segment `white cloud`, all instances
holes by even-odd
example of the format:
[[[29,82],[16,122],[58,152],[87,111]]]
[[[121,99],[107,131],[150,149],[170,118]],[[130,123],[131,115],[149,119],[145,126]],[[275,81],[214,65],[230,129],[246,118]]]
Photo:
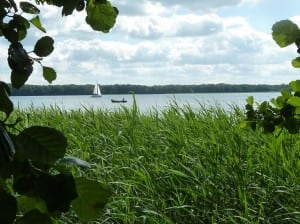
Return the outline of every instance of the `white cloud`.
[[[278,71],[282,72],[275,63],[280,63],[282,53],[290,54],[288,49],[284,51],[276,46],[271,39],[271,35],[258,32],[250,27],[246,20],[240,17],[233,17],[223,18],[215,14],[201,15],[183,14],[170,17],[153,16],[145,17],[149,20],[142,20],[138,17],[130,17],[122,18],[121,22],[115,29],[115,34],[126,36],[129,39],[104,40],[93,35],[89,38],[85,39],[71,37],[58,43],[56,50],[48,62],[56,66],[59,74],[63,74],[61,81],[67,82],[67,75],[72,76],[71,80],[81,83],[92,83],[99,79],[103,84],[118,83],[150,84],[177,84],[184,83],[188,84],[208,82],[214,82],[244,83],[250,82],[252,77],[256,74],[257,78],[252,82],[261,81],[270,81],[270,77]],[[127,25],[122,27],[122,23]],[[216,27],[213,31],[211,27]],[[274,67],[278,69],[270,69]]]
[[[178,0],[163,0],[165,1],[149,0],[153,2],[158,2],[162,4],[167,7],[172,6],[177,6],[177,7],[200,10],[207,10],[224,7],[229,6],[237,5],[243,1],[241,0],[215,0],[203,1],[185,0],[186,1]]]
[[[161,16],[137,16],[133,17],[125,16],[121,16],[117,25],[116,24],[115,32],[119,32],[134,38],[144,38],[153,39],[165,37],[192,36],[201,36],[208,35],[222,31],[223,29],[222,19],[216,15],[212,14],[204,15],[203,16],[190,14],[186,14],[184,15],[175,15],[167,17]]]
[[[260,0],[206,0],[204,1],[186,0],[135,0],[137,1],[131,0],[132,1],[122,0],[118,1],[116,0],[112,0],[113,5],[117,6],[117,7],[123,15],[133,15],[160,14],[174,12],[172,11],[177,10],[182,11],[183,10],[208,12],[215,11],[221,8],[226,7],[231,7],[245,4],[249,4],[253,5],[257,4]]]

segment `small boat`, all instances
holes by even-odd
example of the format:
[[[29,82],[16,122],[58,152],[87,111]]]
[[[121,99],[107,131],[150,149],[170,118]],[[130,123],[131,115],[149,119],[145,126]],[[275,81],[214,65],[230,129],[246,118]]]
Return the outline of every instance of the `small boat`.
[[[114,103],[125,103],[128,101],[123,98],[122,100],[117,100],[111,99],[111,102]]]
[[[97,82],[97,85],[96,83],[93,90],[93,94],[92,97],[101,97],[102,96],[100,88],[100,86]]]

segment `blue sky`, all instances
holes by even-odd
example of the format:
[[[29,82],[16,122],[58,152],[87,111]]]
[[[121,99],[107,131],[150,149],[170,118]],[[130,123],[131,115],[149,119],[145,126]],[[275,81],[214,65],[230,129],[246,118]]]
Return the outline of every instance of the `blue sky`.
[[[112,4],[118,7],[120,13],[115,26],[108,34],[97,33],[85,24],[85,16],[84,12],[61,18],[59,8],[42,6],[41,20],[49,35],[55,39],[55,51],[43,63],[56,69],[58,76],[54,84],[90,84],[98,82],[104,85],[109,84],[130,84],[153,85],[178,84],[226,83],[235,84],[276,84],[287,83],[292,80],[298,79],[300,71],[291,67],[290,60],[297,56],[296,47],[279,48],[271,38],[271,27],[274,22],[284,19],[290,19],[300,25],[300,9],[296,0],[285,1],[271,0],[168,0],[111,0]],[[33,44],[44,34],[32,27],[25,45],[29,52]],[[45,85],[49,84],[42,78],[40,66],[36,65],[35,70],[28,83]],[[0,59],[6,62],[7,43],[3,39],[0,43]],[[6,63],[2,63],[0,69],[3,81],[9,81],[9,70]]]

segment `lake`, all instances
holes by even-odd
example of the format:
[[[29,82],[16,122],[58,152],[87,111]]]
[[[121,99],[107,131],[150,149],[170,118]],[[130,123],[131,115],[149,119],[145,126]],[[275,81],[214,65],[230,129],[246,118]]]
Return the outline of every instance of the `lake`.
[[[272,98],[276,97],[281,94],[278,92],[253,92],[251,93],[210,93],[188,94],[140,94],[135,95],[136,100],[138,107],[141,112],[146,112],[154,108],[161,110],[166,108],[175,101],[179,106],[188,105],[195,109],[200,108],[200,105],[212,106],[219,105],[227,108],[231,105],[236,105],[244,108],[247,96],[253,96],[255,101],[260,102],[266,100],[268,101]],[[110,110],[114,110],[123,106],[128,107],[132,107],[133,103],[133,95],[130,94],[126,95],[104,95],[101,97],[92,97],[88,95],[56,96],[12,96],[11,98],[16,108],[56,106],[66,110],[84,108],[100,108]],[[128,103],[112,103],[111,99],[121,100],[124,96]]]

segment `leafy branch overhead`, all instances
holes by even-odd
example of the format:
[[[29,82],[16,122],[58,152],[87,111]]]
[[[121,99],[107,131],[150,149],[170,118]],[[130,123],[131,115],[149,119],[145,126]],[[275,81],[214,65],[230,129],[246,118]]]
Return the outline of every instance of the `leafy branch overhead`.
[[[258,102],[255,107],[253,97],[248,97],[246,108],[247,124],[254,130],[258,127],[263,128],[264,132],[269,133],[273,133],[278,127],[279,133],[284,129],[293,134],[299,133],[300,129],[300,80],[296,80],[289,83],[289,88],[281,91],[281,95],[273,99],[269,102],[265,101],[260,104]],[[295,44],[297,48],[297,53],[300,53],[300,29],[296,24],[289,20],[283,20],[274,24],[272,28],[272,36],[275,42],[281,47],[286,47],[292,44]],[[291,63],[295,68],[300,68],[300,57],[296,57]]]
[[[297,48],[297,52],[300,53],[300,30],[298,26],[296,24],[289,20],[283,20],[276,23],[272,26],[272,36],[275,42],[281,47],[286,47],[294,43],[296,43],[295,44]],[[297,68],[300,68],[300,56],[292,60],[292,65]]]
[[[118,13],[118,9],[112,6],[110,2],[106,0],[72,0],[74,1],[66,0],[35,0],[40,4],[46,3],[50,5],[54,5],[62,8],[62,16],[67,16],[73,14],[74,10],[81,11],[85,8],[87,13],[86,20],[87,24],[89,24],[94,30],[99,31],[106,33],[114,26]]]
[[[22,128],[22,118],[10,118],[14,108],[9,96],[12,88],[21,88],[28,80],[34,69],[34,63],[38,63],[42,68],[42,76],[50,83],[56,79],[57,75],[55,69],[42,63],[44,57],[48,57],[54,50],[54,41],[51,36],[45,35],[46,30],[41,21],[39,5],[44,4],[62,8],[62,16],[70,16],[75,10],[80,11],[86,9],[86,23],[90,25],[92,29],[106,33],[114,26],[119,11],[105,0],[35,0],[36,5],[28,1],[22,1],[17,4],[14,0],[0,0],[0,35],[8,46],[7,62],[10,69],[11,88],[7,83],[0,81],[0,181],[0,222],[5,224],[16,223],[30,224],[35,223],[53,223],[54,217],[57,219],[61,213],[69,211],[72,205],[74,211],[80,219],[86,222],[97,218],[109,199],[110,192],[107,186],[95,180],[74,177],[69,167],[74,165],[86,169],[90,168],[89,164],[81,159],[70,156],[65,156],[68,147],[67,140],[63,133],[51,127],[37,126]],[[27,32],[32,26],[40,30],[42,35],[28,52],[21,42],[27,37]]]

